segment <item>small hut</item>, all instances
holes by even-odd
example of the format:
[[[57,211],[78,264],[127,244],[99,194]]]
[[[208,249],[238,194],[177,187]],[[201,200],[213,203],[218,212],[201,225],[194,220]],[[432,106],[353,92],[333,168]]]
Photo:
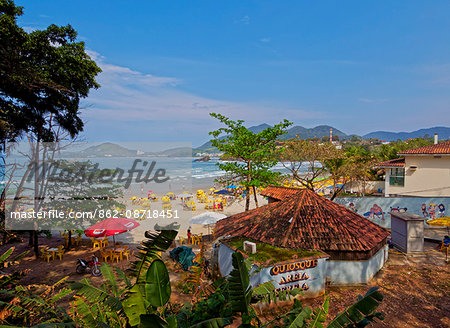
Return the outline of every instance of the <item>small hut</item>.
[[[240,237],[286,249],[313,250],[319,250],[329,255],[326,267],[326,277],[333,283],[365,283],[375,275],[383,266],[387,258],[387,239],[390,233],[387,229],[383,228],[341,205],[337,204],[306,189],[298,189],[286,198],[276,197],[281,201],[273,202],[265,206],[231,216],[218,222],[216,226],[215,235],[225,237],[224,241],[233,237]],[[228,259],[219,259],[219,264],[228,262]]]

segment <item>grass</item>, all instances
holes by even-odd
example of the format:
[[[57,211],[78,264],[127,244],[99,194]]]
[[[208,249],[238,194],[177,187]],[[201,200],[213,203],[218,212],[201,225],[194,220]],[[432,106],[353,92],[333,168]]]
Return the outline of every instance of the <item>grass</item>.
[[[285,261],[292,260],[296,254],[299,259],[313,256],[322,255],[321,251],[315,251],[296,249],[288,249],[276,247],[271,245],[256,241],[245,238],[238,237],[227,240],[228,243],[233,247],[239,249],[248,256],[249,259],[257,263],[272,264]],[[256,250],[257,250],[255,254],[248,253],[243,251],[243,242],[247,240],[256,243]]]

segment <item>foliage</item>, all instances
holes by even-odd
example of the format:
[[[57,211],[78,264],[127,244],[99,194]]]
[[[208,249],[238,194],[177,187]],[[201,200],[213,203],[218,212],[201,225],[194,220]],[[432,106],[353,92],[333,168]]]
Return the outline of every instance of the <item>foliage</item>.
[[[249,260],[253,261],[257,263],[264,263],[271,264],[277,262],[281,262],[291,260],[295,257],[299,258],[317,255],[321,254],[321,252],[310,250],[302,250],[281,248],[254,240],[249,240],[257,244],[257,252],[253,254],[250,253],[246,254]],[[243,248],[243,242],[250,239],[246,238],[233,238],[227,241],[230,245],[237,249],[242,250]]]
[[[295,139],[285,142],[278,152],[278,159],[283,163],[284,167],[290,171],[292,178],[296,180],[304,187],[314,191],[315,188],[314,181],[321,176],[327,173],[327,168],[322,164],[326,161],[342,157],[341,153],[333,144],[329,143],[318,144],[310,141],[299,139]]]
[[[81,99],[87,97],[90,89],[100,87],[94,79],[101,70],[90,57],[86,54],[84,42],[76,42],[77,33],[70,25],[62,26],[51,25],[44,30],[36,30],[29,33],[17,24],[17,20],[23,13],[23,7],[17,7],[12,0],[0,0],[0,123],[2,140],[11,140],[23,133],[30,132],[38,137],[40,141],[53,141],[56,127],[68,132],[72,137],[79,133],[83,127],[83,123],[79,115],[79,104]]]
[[[166,267],[157,255],[158,250],[164,250],[163,245],[170,245],[169,239],[177,235],[163,230],[155,234],[148,234],[149,239],[141,248],[141,258],[138,262],[150,262],[149,266],[135,263],[133,273],[139,278],[132,282],[121,269],[115,268],[115,272],[105,263],[100,267],[106,283],[96,288],[86,279],[72,284],[72,289],[64,288],[57,289],[66,281],[67,277],[52,286],[36,285],[11,287],[0,290],[0,323],[7,327],[21,325],[37,327],[137,327],[184,328],[193,327],[220,328],[228,326],[237,320],[241,323],[240,327],[287,327],[292,328],[323,327],[328,313],[329,301],[328,296],[320,307],[314,309],[303,307],[300,301],[294,298],[292,310],[266,323],[261,323],[252,304],[286,299],[297,294],[293,291],[288,295],[277,293],[272,283],[268,282],[252,288],[250,284],[249,273],[250,264],[239,251],[232,254],[233,269],[229,277],[216,280],[210,287],[212,292],[203,294],[191,305],[176,309],[168,302],[170,295],[170,285]],[[383,319],[383,314],[375,311],[383,298],[376,288],[370,290],[364,297],[360,297],[356,303],[337,316],[327,327],[334,328],[347,327],[351,328],[362,327],[378,319]],[[62,299],[72,295],[75,290],[70,313],[57,304]],[[9,250],[0,257],[0,261],[5,261],[13,252]],[[139,268],[144,272],[138,276]],[[164,233],[164,238],[159,237]]]
[[[171,292],[169,276],[165,264],[161,260],[159,253],[168,249],[177,235],[177,231],[169,230],[162,230],[156,233],[146,232],[147,240],[143,242],[139,249],[138,260],[133,263],[130,272],[135,279],[134,284],[118,268],[115,275],[107,264],[103,264],[101,270],[107,282],[99,288],[94,287],[86,280],[73,284],[72,288],[77,292],[74,304],[73,317],[76,322],[84,327],[98,327],[106,324],[111,327],[176,327],[176,320],[174,316],[164,314],[167,308]],[[117,274],[125,283],[125,288],[119,288],[119,284],[116,279]]]
[[[341,328],[345,327],[350,328],[364,327],[375,321],[375,319],[383,320],[384,316],[382,312],[377,312],[376,309],[383,299],[383,295],[379,292],[377,287],[373,287],[363,296],[359,296],[357,302],[335,317],[328,326],[330,328]]]
[[[388,144],[383,144],[376,148],[374,151],[375,156],[381,161],[385,161],[398,158],[399,157],[398,152],[407,150],[421,147],[433,144],[433,138],[413,138],[415,139],[410,139],[406,141],[399,140],[391,142]]]
[[[54,179],[50,177],[45,191],[45,198],[49,200],[43,203],[43,206],[49,209],[54,209],[67,214],[75,208],[77,212],[92,213],[102,211],[109,211],[115,208],[123,209],[126,207],[116,199],[122,196],[120,186],[108,181],[101,183],[92,184],[89,179],[77,176],[78,172],[83,171],[88,176],[94,176],[101,173],[91,161],[75,161],[59,160],[51,163],[66,173],[63,179],[59,178]],[[49,221],[50,227],[57,226],[65,230],[72,230],[81,226],[80,219],[70,217],[67,215],[62,219]],[[98,217],[92,217],[84,216],[81,223],[91,225],[98,222]],[[84,233],[83,229],[75,231],[79,235]],[[43,226],[46,222],[41,221],[39,226]]]
[[[250,198],[250,188],[252,188],[255,195],[255,202],[257,206],[256,187],[266,186],[272,183],[276,183],[279,174],[269,170],[278,162],[274,156],[277,146],[277,138],[286,133],[286,128],[293,123],[286,120],[271,127],[269,127],[258,133],[254,133],[246,128],[242,120],[234,121],[220,114],[214,113],[209,114],[218,120],[226,126],[215,131],[209,133],[213,138],[211,141],[213,145],[230,157],[230,161],[223,163],[218,163],[219,168],[228,173],[225,183],[232,181],[239,183],[246,187],[246,210],[249,210]]]
[[[20,271],[14,271],[8,274],[1,273],[0,278],[0,288],[4,288],[8,286],[11,286],[18,282],[25,273],[26,272]],[[29,252],[27,251],[22,253],[14,257],[14,259],[9,261],[8,260],[12,254],[15,248],[11,247],[4,253],[0,257],[0,267],[4,268],[12,266],[25,256]]]
[[[66,277],[51,286],[39,285],[17,286],[11,289],[2,289],[0,292],[0,323],[5,326],[14,325],[25,325],[29,327],[54,327],[58,326],[73,327],[75,326],[65,309],[57,304],[60,300],[72,294],[71,290],[67,288],[60,288],[58,291],[57,288],[66,281],[68,277]]]

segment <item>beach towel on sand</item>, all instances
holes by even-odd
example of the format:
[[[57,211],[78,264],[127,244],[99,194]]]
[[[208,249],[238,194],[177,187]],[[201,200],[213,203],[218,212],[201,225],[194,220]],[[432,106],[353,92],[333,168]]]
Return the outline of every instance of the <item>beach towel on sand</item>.
[[[179,246],[181,247],[176,247],[176,248],[169,252],[170,256],[173,260],[180,263],[184,271],[188,271],[190,267],[194,265],[193,261],[196,255],[195,254],[192,250],[191,248],[184,246]]]

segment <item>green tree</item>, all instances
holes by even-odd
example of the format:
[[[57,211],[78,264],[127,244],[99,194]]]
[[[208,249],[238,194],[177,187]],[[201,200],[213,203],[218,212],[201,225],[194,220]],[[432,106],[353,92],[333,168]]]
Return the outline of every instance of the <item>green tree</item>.
[[[383,144],[378,147],[374,150],[374,155],[381,161],[385,161],[393,159],[399,158],[398,152],[421,147],[433,144],[433,138],[413,138],[415,139],[410,139],[406,141],[399,140],[391,142],[388,144]]]
[[[287,142],[285,142],[278,152],[278,158],[283,164],[286,169],[290,171],[292,178],[299,182],[304,187],[314,191],[315,187],[314,182],[319,178],[327,174],[327,169],[324,163],[328,161],[342,157],[341,152],[333,144],[329,143],[320,144],[305,140],[299,139],[294,139]]]
[[[86,216],[81,219],[71,218],[66,215],[71,211],[75,210],[82,213],[94,213],[97,209],[97,213],[111,213],[102,218],[112,216],[115,210],[124,210],[126,206],[117,200],[123,195],[120,185],[114,183],[110,180],[103,179],[101,183],[91,183],[88,178],[78,176],[79,172],[82,171],[93,179],[97,180],[102,172],[109,171],[113,171],[107,169],[99,170],[95,164],[90,161],[78,161],[58,160],[51,164],[58,165],[59,170],[66,172],[63,179],[56,178],[56,179],[49,178],[49,182],[44,192],[46,202],[43,203],[43,207],[53,210],[57,210],[66,213],[65,217],[57,222],[50,220],[48,229],[56,227],[69,231],[68,245],[66,245],[66,249],[71,249],[71,236],[72,230],[82,229],[82,225],[88,224],[93,225],[99,221],[99,217],[92,217]],[[43,226],[46,222],[40,222]]]
[[[286,133],[286,130],[292,123],[286,120],[271,127],[269,127],[258,133],[254,133],[246,128],[242,120],[234,121],[220,114],[214,113],[209,114],[218,120],[227,127],[208,133],[214,137],[211,141],[213,146],[217,147],[221,151],[234,160],[226,163],[218,163],[219,168],[229,174],[225,182],[233,181],[242,184],[246,189],[246,202],[245,209],[248,210],[250,205],[250,190],[252,187],[256,206],[258,206],[256,194],[256,187],[266,186],[272,183],[276,183],[279,174],[270,170],[278,162],[274,155],[277,148],[277,141],[278,137]]]
[[[44,30],[38,30],[28,33],[17,24],[17,18],[23,14],[23,8],[16,6],[12,0],[0,0],[0,116],[3,140],[9,140],[22,134],[30,132],[35,136],[38,141],[54,141],[54,127],[56,126],[74,136],[82,130],[84,124],[79,116],[79,105],[81,99],[87,97],[90,89],[100,87],[94,78],[101,70],[91,58],[86,54],[84,42],[76,42],[77,33],[70,25],[64,26],[51,25]]]
[[[40,147],[39,143],[59,141],[62,133],[73,139],[83,128],[83,123],[80,117],[80,100],[88,96],[90,89],[100,87],[94,78],[101,70],[91,58],[86,54],[84,42],[76,42],[77,33],[71,25],[63,26],[51,25],[44,30],[38,30],[28,33],[17,24],[17,18],[23,14],[23,8],[16,6],[12,0],[0,0],[0,124],[2,141],[8,141],[15,140],[26,133],[28,140],[35,143],[32,150],[32,160],[39,164]],[[41,193],[40,187],[36,174],[35,187],[35,211],[40,209],[39,197]],[[38,232],[36,228],[32,233],[35,253],[38,257]]]

